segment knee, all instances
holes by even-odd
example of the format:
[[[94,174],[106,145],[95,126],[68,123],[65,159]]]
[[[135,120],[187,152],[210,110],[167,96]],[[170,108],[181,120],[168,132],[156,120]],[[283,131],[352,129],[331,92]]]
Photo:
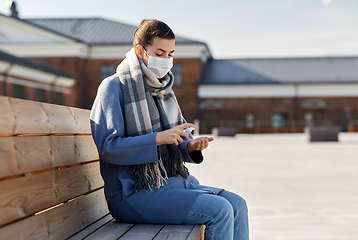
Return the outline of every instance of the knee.
[[[220,200],[216,202],[216,206],[217,212],[216,217],[220,218],[225,219],[228,221],[232,221],[234,218],[234,210],[232,204],[227,200],[223,198],[220,199]]]
[[[234,193],[228,191],[224,191],[220,193],[221,196],[228,200],[231,204],[234,211],[235,216],[243,214],[246,215],[248,214],[248,209],[246,201],[240,196]]]
[[[248,207],[246,201],[242,197],[238,196],[237,197],[235,201],[231,203],[235,213],[235,215],[238,214],[248,214]]]

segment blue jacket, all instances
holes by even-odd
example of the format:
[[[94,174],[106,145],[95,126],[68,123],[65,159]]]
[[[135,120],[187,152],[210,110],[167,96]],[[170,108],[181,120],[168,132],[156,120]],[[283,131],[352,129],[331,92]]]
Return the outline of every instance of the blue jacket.
[[[180,224],[199,195],[205,193],[211,193],[218,194],[222,189],[213,188],[200,185],[196,178],[190,175],[187,180],[182,177],[172,177],[168,179],[166,184],[159,189],[143,189],[134,193],[135,182],[131,174],[131,165],[141,164],[158,161],[156,141],[156,133],[133,137],[126,137],[125,132],[123,109],[123,97],[121,84],[116,73],[102,81],[99,87],[91,112],[91,129],[93,137],[99,153],[101,174],[105,184],[105,195],[110,212],[115,219],[125,222],[140,223],[169,224]],[[194,163],[200,163],[204,160],[200,151],[189,154],[187,150],[187,145],[192,137],[184,142],[179,146],[185,162]]]

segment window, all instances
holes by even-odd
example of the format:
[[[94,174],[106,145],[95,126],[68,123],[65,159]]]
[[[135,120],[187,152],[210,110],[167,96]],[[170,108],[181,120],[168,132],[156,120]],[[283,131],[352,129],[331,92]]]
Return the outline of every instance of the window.
[[[40,102],[46,102],[46,91],[43,89],[37,89],[36,94],[36,100]]]
[[[306,126],[313,126],[314,120],[313,114],[311,112],[307,112],[306,114],[305,112],[304,119],[305,117],[305,122]]]
[[[13,95],[16,99],[17,98],[25,99],[25,87],[23,85],[19,85],[15,84],[13,86]]]
[[[172,74],[173,72],[174,78],[174,82],[173,86],[176,87],[181,87],[182,85],[182,66],[178,64],[175,64],[171,70]]]
[[[101,74],[100,78],[101,77],[100,81],[101,81],[106,78],[112,75],[116,72],[116,66],[114,65],[101,65],[100,74]]]
[[[247,113],[247,115],[246,113],[244,117],[245,119],[245,127],[248,128],[254,128],[255,124],[255,115],[252,113]]]
[[[55,94],[55,104],[62,105],[63,105],[63,93],[57,92]]]
[[[284,127],[285,123],[285,119],[286,119],[284,114],[272,114],[271,118],[272,122],[272,127],[275,128],[279,128]]]

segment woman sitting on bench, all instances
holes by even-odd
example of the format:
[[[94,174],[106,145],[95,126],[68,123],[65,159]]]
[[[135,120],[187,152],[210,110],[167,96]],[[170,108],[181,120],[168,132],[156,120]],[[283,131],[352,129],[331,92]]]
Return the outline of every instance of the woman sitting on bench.
[[[173,65],[173,55],[175,48],[175,36],[171,29],[163,22],[156,20],[143,20],[134,33],[134,47],[126,54],[126,58],[120,63],[115,74],[104,79],[98,89],[97,95],[91,111],[91,128],[94,140],[97,146],[100,158],[101,173],[105,183],[105,194],[109,209],[113,217],[119,221],[134,223],[175,224],[206,224],[205,239],[236,239],[245,240],[249,238],[247,208],[245,200],[239,196],[226,190],[200,185],[196,178],[189,174],[183,162],[198,163],[203,162],[202,150],[208,147],[209,142],[213,141],[213,137],[201,137],[193,139],[191,134],[184,131],[191,127],[196,128],[193,124],[185,122],[172,89],[174,77],[170,70]]]

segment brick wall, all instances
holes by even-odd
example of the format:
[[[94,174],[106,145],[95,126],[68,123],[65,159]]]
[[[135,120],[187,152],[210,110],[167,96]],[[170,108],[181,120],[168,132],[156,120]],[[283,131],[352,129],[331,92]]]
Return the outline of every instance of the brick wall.
[[[14,92],[14,84],[9,82],[0,82],[0,95],[11,97],[15,97]],[[32,87],[28,86],[22,86],[24,91],[24,94],[23,98],[28,100],[35,101],[39,101],[38,97],[37,88]],[[45,101],[43,102],[59,104],[56,101],[56,96],[54,96],[52,91],[48,90],[45,90]],[[64,101],[70,99],[71,95],[69,94],[62,93],[62,96]],[[22,79],[22,80],[30,82],[34,82],[32,80]],[[16,76],[10,76],[8,77],[12,77],[16,78]],[[66,105],[66,101],[62,104]]]
[[[92,105],[96,95],[98,87],[101,81],[101,65],[112,65],[116,66],[124,59],[113,59],[109,60],[105,59],[85,60],[78,58],[32,58],[35,60],[64,71],[74,75],[77,81],[75,85],[72,89],[72,93],[64,99],[64,105],[80,107],[90,109]],[[182,78],[183,82],[182,86],[173,88],[174,90],[184,116],[189,122],[193,122],[198,117],[197,102],[198,104],[197,91],[197,87],[201,72],[202,63],[200,59],[175,59],[173,64],[180,64],[182,67]]]
[[[200,78],[202,66],[202,63],[200,59],[174,59],[174,64],[180,64],[182,67],[182,77],[183,83],[181,87],[174,87],[173,89],[175,93],[180,106],[184,117],[188,122],[192,122],[198,118],[198,98],[197,96],[198,82]]]
[[[87,85],[88,107],[91,108],[94,100],[96,96],[98,87],[102,80],[101,75],[101,66],[104,65],[112,65],[116,68],[118,65],[123,59],[105,60],[106,59],[102,60],[88,60],[86,64],[86,69]],[[113,74],[115,73],[114,71]]]
[[[216,111],[216,113],[221,123],[243,120],[243,115],[247,113],[253,113],[255,116],[255,120],[260,121],[271,121],[272,114],[287,114],[287,120],[299,120],[304,123],[306,112],[318,112],[322,120],[328,120],[328,122],[322,122],[322,124],[329,123],[335,125],[340,125],[342,116],[343,109],[346,107],[351,107],[356,116],[358,115],[358,97],[312,97],[310,98],[297,98],[299,99],[291,98],[218,98],[213,100],[223,103],[223,109]],[[318,110],[310,109],[303,109],[300,107],[301,103],[311,99],[316,99],[324,101],[327,105],[327,108]],[[200,110],[201,116],[205,116],[205,111],[211,111],[209,110]],[[210,120],[203,117],[199,120],[203,121]],[[200,99],[200,103],[210,99]],[[219,122],[215,123],[219,125]]]
[[[71,94],[64,94],[63,100],[63,104],[67,106],[78,107],[88,108],[86,103],[87,99],[85,99],[86,95],[86,86],[81,85],[85,82],[83,81],[84,71],[84,60],[77,58],[73,57],[59,58],[47,58],[31,58],[32,60],[43,63],[56,69],[59,69],[73,75],[76,80],[76,84],[71,88]]]

